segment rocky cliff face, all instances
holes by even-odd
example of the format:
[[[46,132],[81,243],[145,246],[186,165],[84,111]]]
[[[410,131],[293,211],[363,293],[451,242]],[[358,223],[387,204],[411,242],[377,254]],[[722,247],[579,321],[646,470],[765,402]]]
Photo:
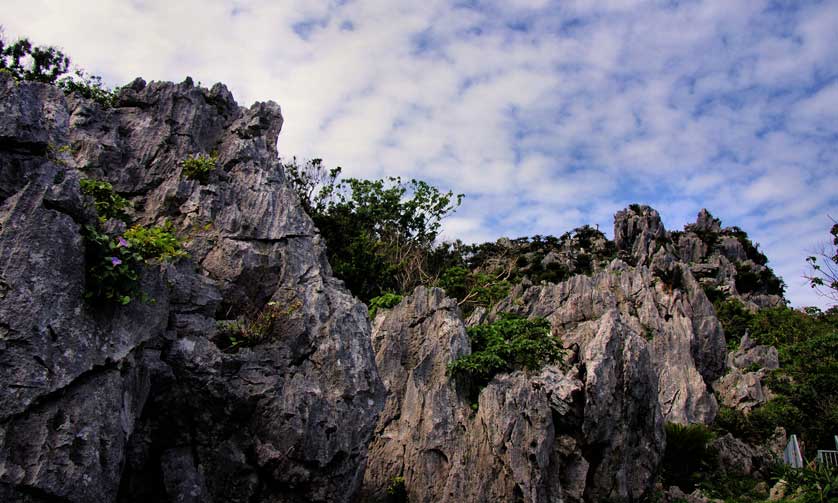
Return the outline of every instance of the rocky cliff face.
[[[367,499],[385,501],[387,488],[402,476],[409,501],[636,501],[651,486],[663,448],[663,424],[657,400],[657,382],[646,341],[625,322],[616,308],[561,332],[564,340],[579,344],[569,367],[549,366],[537,373],[517,372],[497,377],[480,394],[476,413],[446,373],[448,362],[470,351],[462,318],[454,302],[438,290],[418,289],[395,308],[377,316],[372,334],[376,360],[389,395],[373,441],[363,490]]]
[[[332,276],[318,234],[285,182],[274,146],[283,121],[278,105],[268,102],[241,109],[220,83],[210,90],[194,87],[190,79],[180,84],[134,82],[120,92],[118,105],[110,111],[42,84],[17,83],[0,73],[0,411],[0,498],[4,501],[348,501],[362,482],[367,444],[384,397],[371,349],[366,311]],[[80,191],[80,178],[105,179],[133,202],[132,222],[151,224],[168,220],[185,242],[190,257],[177,263],[146,267],[141,286],[153,301],[97,309],[84,301],[86,245],[82,226],[96,224],[96,215]],[[270,301],[289,307],[266,343],[233,351],[219,348],[215,321],[255,313]],[[206,184],[181,177],[181,161],[190,154],[217,152],[218,166]]]
[[[475,311],[468,324],[493,320],[501,311],[546,318],[568,351],[566,364],[499,375],[480,393],[476,409],[446,372],[449,362],[471,351],[460,309],[442,290],[420,287],[395,308],[380,312],[371,329],[366,310],[332,275],[320,237],[285,180],[274,146],[283,122],[280,110],[272,101],[239,108],[226,88],[136,81],[121,90],[116,108],[108,109],[42,84],[16,83],[0,73],[0,432],[0,500],[30,502],[387,501],[402,485],[410,501],[508,501],[555,502],[639,501],[653,484],[664,449],[663,422],[711,422],[718,407],[709,387],[726,369],[725,338],[706,293],[714,288],[758,306],[775,302],[763,259],[737,229],[724,229],[706,211],[683,233],[667,233],[654,209],[634,206],[616,215],[614,243],[592,228],[582,228],[557,240],[499,243],[480,267],[524,267],[523,281],[493,309]],[[86,302],[89,241],[83,228],[101,224],[96,210],[80,188],[81,179],[105,180],[133,203],[128,223],[151,225],[170,222],[190,256],[175,263],[148,263],[142,271],[141,288],[151,300],[107,305]],[[740,351],[726,359],[732,375],[717,384],[724,398],[745,406],[760,399],[746,381],[755,362],[770,369],[777,354],[744,342]],[[233,319],[252,320],[276,305],[277,320],[259,344],[231,344],[219,327]],[[203,182],[184,177],[182,161],[193,154],[216,154],[217,166]],[[562,279],[533,285],[530,275]],[[103,225],[118,234],[125,226],[111,220]]]

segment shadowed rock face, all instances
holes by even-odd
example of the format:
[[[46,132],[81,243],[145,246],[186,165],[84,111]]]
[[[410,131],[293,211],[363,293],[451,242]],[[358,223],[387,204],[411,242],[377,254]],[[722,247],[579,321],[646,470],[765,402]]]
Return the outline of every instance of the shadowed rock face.
[[[189,79],[182,84],[134,82],[121,91],[118,106],[109,111],[45,85],[15,82],[0,74],[0,398],[0,498],[4,501],[349,501],[362,482],[367,445],[384,397],[370,345],[366,310],[332,277],[319,236],[286,182],[274,151],[283,116],[272,101],[241,109],[222,84],[210,90],[194,87]],[[83,301],[85,278],[83,226],[97,221],[79,190],[79,178],[105,179],[134,203],[133,221],[145,225],[169,220],[186,243],[191,257],[176,264],[147,265],[142,284],[154,303],[133,302],[123,307],[94,308]],[[216,320],[254,313],[270,300],[287,307],[268,343],[228,353],[216,346]],[[214,152],[219,164],[206,184],[182,178],[180,162],[190,154]]]
[[[372,334],[376,360],[389,395],[372,443],[362,495],[369,501],[386,501],[386,489],[396,477],[403,476],[410,501],[604,501],[636,501],[651,486],[663,448],[663,425],[657,400],[657,382],[646,342],[622,321],[621,313],[612,309],[595,320],[562,334],[568,340],[581,341],[574,363],[566,368],[551,365],[536,373],[516,372],[496,377],[480,394],[478,411],[474,412],[445,372],[449,361],[470,352],[462,319],[455,303],[440,290],[419,288],[398,306],[377,316]]]

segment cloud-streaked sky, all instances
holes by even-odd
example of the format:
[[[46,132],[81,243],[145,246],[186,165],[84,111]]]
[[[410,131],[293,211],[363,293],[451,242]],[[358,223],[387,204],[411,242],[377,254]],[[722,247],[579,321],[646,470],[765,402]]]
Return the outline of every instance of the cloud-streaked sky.
[[[446,222],[446,236],[481,242],[505,235],[559,234],[585,223],[597,224],[611,236],[613,213],[635,201],[658,208],[668,229],[682,228],[705,206],[726,225],[739,225],[761,244],[775,270],[785,279],[792,305],[828,305],[804,284],[805,256],[828,237],[829,215],[838,216],[838,1],[677,0],[659,1],[617,0],[554,1],[532,0],[398,2],[394,0],[318,1],[4,0],[2,19],[7,38],[29,36],[35,43],[61,46],[79,65],[116,86],[134,79],[182,81],[188,74],[206,86],[224,81],[242,105],[269,98],[281,104],[286,121],[279,142],[280,156],[322,157],[329,166],[340,165],[348,176],[375,177],[389,175],[416,177],[467,195],[460,210]]]

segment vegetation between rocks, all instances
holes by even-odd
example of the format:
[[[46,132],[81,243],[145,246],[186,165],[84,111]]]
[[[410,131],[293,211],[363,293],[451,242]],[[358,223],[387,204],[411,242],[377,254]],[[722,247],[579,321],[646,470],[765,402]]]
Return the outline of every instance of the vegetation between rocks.
[[[372,298],[369,303],[368,310],[369,319],[374,320],[378,310],[381,309],[389,309],[395,306],[401,302],[404,296],[390,292],[388,292],[380,296]]]
[[[270,301],[260,310],[248,316],[241,316],[234,320],[221,320],[217,321],[218,337],[221,341],[220,347],[224,350],[231,351],[240,347],[253,346],[268,341],[275,332],[279,321],[286,319],[302,307],[302,302],[298,299],[285,306],[277,301]]]
[[[144,264],[155,261],[166,262],[176,261],[188,256],[179,238],[175,235],[173,225],[167,221],[157,226],[145,226],[135,225],[120,234],[117,229],[123,228],[128,217],[126,210],[131,207],[130,201],[115,193],[111,184],[105,181],[92,179],[80,179],[81,192],[89,197],[99,219],[96,225],[86,225],[82,231],[85,241],[86,287],[85,298],[94,304],[107,303],[127,304],[136,298],[146,301],[151,300],[139,287],[140,271]],[[107,221],[113,221],[114,225],[106,226]]]
[[[471,402],[475,403],[479,393],[497,374],[520,369],[537,370],[548,364],[562,364],[564,352],[559,338],[551,335],[550,322],[541,318],[529,319],[513,314],[501,313],[493,323],[472,326],[467,329],[472,351],[469,355],[462,356],[451,362],[448,367],[448,373],[464,387]]]
[[[182,172],[182,176],[190,180],[195,180],[203,184],[208,182],[210,174],[216,170],[218,158],[216,154],[209,155],[203,154],[194,154],[189,156],[181,162]]]

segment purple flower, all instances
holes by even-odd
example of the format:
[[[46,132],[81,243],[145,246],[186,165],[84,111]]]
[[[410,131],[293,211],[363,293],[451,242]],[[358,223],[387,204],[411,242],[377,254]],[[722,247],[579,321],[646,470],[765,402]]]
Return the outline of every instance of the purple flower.
[[[114,267],[119,265],[122,264],[122,260],[117,257],[110,257],[111,262]]]
[[[118,243],[117,247],[128,247],[129,245],[129,243],[121,236],[119,236],[118,239]]]

